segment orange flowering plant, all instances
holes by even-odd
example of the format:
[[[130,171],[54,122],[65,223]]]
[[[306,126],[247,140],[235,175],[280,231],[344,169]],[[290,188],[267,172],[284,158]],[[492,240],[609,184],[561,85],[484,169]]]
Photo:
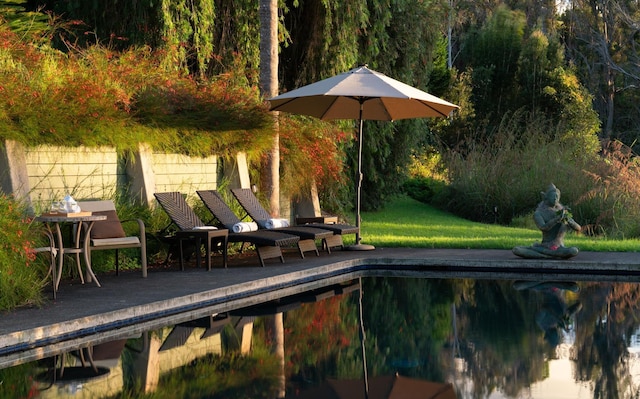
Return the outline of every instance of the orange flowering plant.
[[[40,225],[33,223],[31,218],[27,216],[27,207],[13,198],[4,194],[0,194],[0,310],[6,310],[25,305],[40,303],[42,299],[41,284],[34,284],[34,281],[41,281],[48,267],[43,265],[44,257],[36,257],[32,249],[39,245]]]
[[[196,156],[220,155],[229,157],[239,151],[256,152],[269,148],[270,140],[273,135],[270,114],[260,99],[258,89],[250,86],[240,70],[204,79],[197,79],[171,67],[167,59],[171,55],[159,50],[137,48],[118,52],[99,46],[62,53],[51,48],[24,41],[0,22],[0,128],[0,138],[15,140],[29,146],[44,144],[71,146],[114,146],[120,151],[135,150],[139,142],[145,142],[155,149]]]
[[[346,177],[344,173],[345,155],[344,149],[346,143],[353,139],[353,134],[341,129],[339,124],[321,121],[315,118],[280,114],[280,144],[281,170],[284,190],[294,196],[301,193],[309,188],[311,183],[315,182],[321,190],[329,187],[336,182],[346,182]]]

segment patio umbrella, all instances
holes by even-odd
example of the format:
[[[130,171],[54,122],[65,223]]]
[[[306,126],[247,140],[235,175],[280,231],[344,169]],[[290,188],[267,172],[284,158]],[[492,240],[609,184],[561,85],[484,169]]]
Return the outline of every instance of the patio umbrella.
[[[449,383],[441,383],[405,377],[396,374],[370,378],[370,387],[368,398],[373,399],[456,399],[456,394],[453,386]],[[301,392],[295,399],[360,399],[365,398],[365,396],[361,380],[354,379],[352,380],[330,380],[316,388]]]
[[[458,106],[363,66],[360,66],[349,71],[321,81],[313,83],[269,99],[271,111],[280,111],[316,117],[323,120],[346,119],[359,119],[359,128],[358,173],[356,177],[356,226],[360,227],[360,211],[362,176],[362,164],[363,120],[372,120],[389,121],[413,118],[436,117],[446,117]],[[373,246],[362,244],[359,231],[356,235],[356,244],[348,249],[363,250],[375,249]]]

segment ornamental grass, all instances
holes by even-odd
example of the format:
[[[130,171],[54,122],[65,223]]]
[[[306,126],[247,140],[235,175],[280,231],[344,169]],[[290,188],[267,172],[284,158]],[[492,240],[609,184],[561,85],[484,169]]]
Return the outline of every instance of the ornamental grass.
[[[33,223],[31,218],[27,216],[26,205],[16,201],[9,196],[0,193],[0,310],[6,310],[27,305],[36,305],[42,303],[42,288],[44,284],[43,279],[49,267],[47,256],[37,256],[32,249],[43,245],[43,236],[40,223]]]

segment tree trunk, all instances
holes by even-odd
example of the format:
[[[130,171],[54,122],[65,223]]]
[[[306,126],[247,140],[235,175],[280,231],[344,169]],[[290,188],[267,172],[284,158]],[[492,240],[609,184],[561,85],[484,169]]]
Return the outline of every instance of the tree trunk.
[[[277,0],[260,0],[260,87],[263,98],[267,99],[278,95],[278,22],[277,17],[278,13]],[[279,170],[280,166],[279,151],[278,116],[274,113],[274,125],[276,133],[274,137],[272,147],[262,166],[262,188],[266,193],[269,199],[270,214],[274,217],[280,217],[280,207]],[[286,389],[284,358],[284,336],[283,313],[277,313],[273,318],[274,347],[273,351],[280,363],[280,371],[278,389],[276,393],[276,398],[284,398]]]
[[[277,0],[260,0],[260,86],[263,98],[270,98],[276,96],[278,92],[278,66],[277,15],[278,11],[277,4]],[[269,204],[270,212],[273,217],[279,217],[280,212],[279,199],[280,194],[279,185],[279,171],[280,167],[279,152],[279,140],[277,114],[274,113],[274,122],[276,134],[274,137],[272,147],[262,165],[261,181],[262,189],[266,194],[269,199]]]
[[[274,341],[273,352],[278,360],[280,369],[278,389],[276,394],[276,398],[285,398],[286,391],[285,368],[285,351],[283,313],[278,313],[273,316],[273,325]]]

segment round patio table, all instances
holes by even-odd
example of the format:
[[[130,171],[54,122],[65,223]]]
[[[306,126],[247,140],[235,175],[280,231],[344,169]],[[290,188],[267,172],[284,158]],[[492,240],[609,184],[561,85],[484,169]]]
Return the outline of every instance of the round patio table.
[[[57,261],[58,269],[56,274],[54,270],[53,280],[54,292],[57,292],[61,278],[65,254],[75,254],[77,266],[82,283],[84,284],[80,263],[80,254],[84,254],[88,282],[93,279],[98,287],[101,286],[92,269],[91,264],[91,260],[89,254],[90,232],[95,222],[108,219],[105,215],[85,215],[87,214],[75,215],[73,213],[65,214],[44,214],[34,219],[45,224],[49,232],[55,236],[55,243],[58,257]],[[61,225],[67,223],[72,225],[71,229],[72,235],[71,241],[73,246],[65,247],[63,233]],[[82,223],[87,227],[83,229]]]

